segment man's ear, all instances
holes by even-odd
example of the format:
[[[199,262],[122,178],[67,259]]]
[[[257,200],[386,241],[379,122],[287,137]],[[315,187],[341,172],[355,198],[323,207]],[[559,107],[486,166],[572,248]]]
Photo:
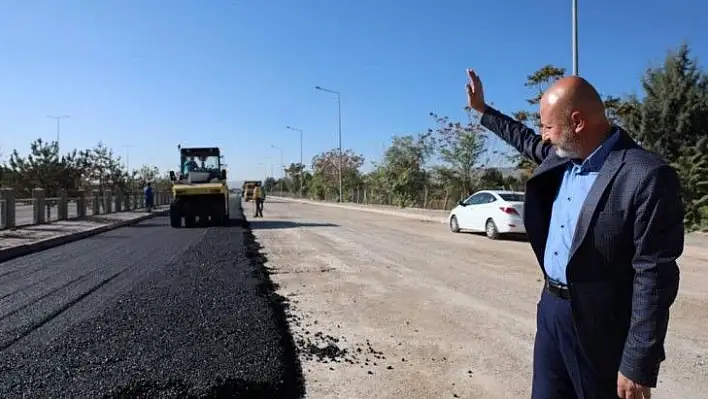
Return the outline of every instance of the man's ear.
[[[578,133],[584,129],[586,122],[585,124],[585,119],[582,114],[578,111],[573,111],[570,116],[571,120],[571,125],[575,133]]]

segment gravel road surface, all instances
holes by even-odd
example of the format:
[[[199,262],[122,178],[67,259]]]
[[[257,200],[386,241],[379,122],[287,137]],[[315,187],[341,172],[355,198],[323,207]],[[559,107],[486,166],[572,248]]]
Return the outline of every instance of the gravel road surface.
[[[265,205],[265,219],[250,219],[253,231],[264,250],[280,293],[290,299],[289,320],[300,354],[308,396],[314,398],[521,398],[530,396],[531,367],[536,305],[542,285],[540,272],[527,242],[508,240],[491,241],[480,235],[450,233],[444,225],[357,211],[268,200]],[[708,293],[708,246],[697,238],[689,243],[681,260],[682,280],[679,298],[673,309],[667,348],[667,360],[662,367],[659,386],[654,393],[654,398],[702,399],[708,391]],[[253,213],[247,204],[247,216]]]
[[[67,397],[86,398],[109,397],[189,397],[296,398],[301,386],[299,369],[280,300],[274,294],[252,235],[240,222],[228,227],[170,229],[163,217],[0,264],[0,397]]]

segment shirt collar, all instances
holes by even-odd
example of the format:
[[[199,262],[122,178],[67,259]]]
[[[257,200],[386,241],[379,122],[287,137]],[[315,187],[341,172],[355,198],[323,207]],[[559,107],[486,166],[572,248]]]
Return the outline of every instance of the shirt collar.
[[[576,160],[572,160],[573,165],[579,166],[580,172],[599,172],[599,171],[610,153],[614,148],[620,136],[619,129],[613,127],[613,132],[606,138],[600,144],[584,161]]]

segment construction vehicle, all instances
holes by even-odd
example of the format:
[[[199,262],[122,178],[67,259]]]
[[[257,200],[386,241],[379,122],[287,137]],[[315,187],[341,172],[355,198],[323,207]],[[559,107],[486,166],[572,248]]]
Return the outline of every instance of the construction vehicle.
[[[183,218],[186,227],[193,227],[198,217],[200,223],[212,222],[210,224],[223,225],[229,220],[229,191],[226,179],[226,170],[222,166],[220,149],[216,147],[190,148],[178,147],[180,154],[180,172],[170,171],[170,179],[173,183],[172,190],[172,200],[169,211],[170,225],[175,228],[181,227]]]
[[[263,185],[261,181],[245,181],[242,188],[242,196],[246,202],[250,201],[250,200],[254,199],[253,196],[255,187]]]

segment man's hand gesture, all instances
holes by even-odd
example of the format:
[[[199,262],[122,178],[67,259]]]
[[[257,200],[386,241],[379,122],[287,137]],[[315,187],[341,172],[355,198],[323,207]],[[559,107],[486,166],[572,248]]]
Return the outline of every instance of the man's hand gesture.
[[[481,80],[475,72],[471,69],[467,69],[468,81],[466,88],[468,100],[468,107],[478,112],[482,113],[486,110],[486,106],[485,102],[483,89]]]
[[[626,377],[621,373],[618,373],[617,388],[617,394],[620,398],[625,399],[651,399],[651,388],[643,386],[632,381]]]

